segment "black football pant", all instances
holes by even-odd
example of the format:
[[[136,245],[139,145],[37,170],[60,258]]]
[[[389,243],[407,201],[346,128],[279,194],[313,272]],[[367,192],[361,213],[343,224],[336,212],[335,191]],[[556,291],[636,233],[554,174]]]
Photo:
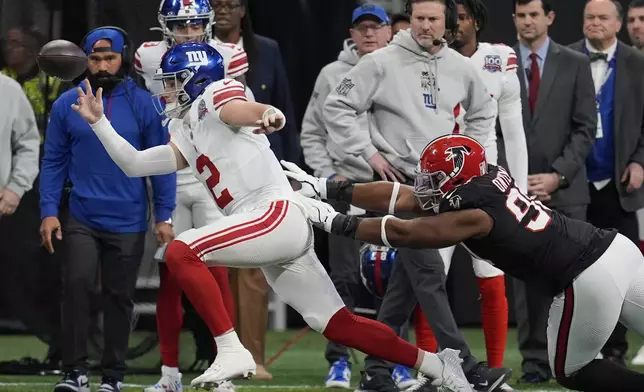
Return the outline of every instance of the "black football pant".
[[[145,233],[111,233],[95,230],[80,223],[70,215],[69,219],[62,223],[65,254],[63,265],[63,305],[62,310],[63,340],[63,367],[65,371],[77,370],[88,373],[88,335],[91,317],[90,310],[92,298],[99,297],[103,315],[104,349],[101,364],[103,376],[123,380],[127,367],[125,361],[131,327],[133,300],[139,268],[144,251]]]
[[[517,279],[512,279],[519,348],[522,358],[522,370],[524,374],[537,374],[546,379],[550,379],[552,375],[548,358],[547,343],[547,328],[549,312],[552,301],[552,297],[545,295],[539,290],[530,289],[525,283]],[[586,205],[580,206],[564,206],[556,208],[557,211],[570,218],[581,220],[586,220]]]
[[[639,229],[636,212],[627,212],[621,206],[618,192],[614,182],[612,181],[601,189],[597,190],[593,184],[589,184],[591,199],[591,203],[588,208],[588,221],[599,228],[615,228],[634,243],[639,246]],[[628,347],[626,336],[627,329],[619,322],[614,331],[601,352],[604,356],[625,357]]]

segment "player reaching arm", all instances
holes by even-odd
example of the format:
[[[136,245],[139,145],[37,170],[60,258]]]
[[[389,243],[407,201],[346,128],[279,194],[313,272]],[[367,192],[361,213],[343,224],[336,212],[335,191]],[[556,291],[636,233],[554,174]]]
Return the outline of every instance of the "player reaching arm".
[[[83,119],[89,123],[110,156],[119,167],[130,177],[141,177],[171,173],[188,167],[188,163],[178,147],[171,140],[167,145],[154,147],[141,151],[136,150],[130,143],[116,132],[104,114],[102,99],[102,88],[98,88],[95,97],[90,82],[85,80],[85,91],[78,86],[78,102],[71,107],[80,114]],[[230,85],[222,94],[229,94],[222,102],[219,111],[219,118],[225,123],[235,128],[257,126],[256,133],[262,133],[269,134],[284,127],[286,119],[280,110],[268,105],[246,101],[242,84],[231,80],[226,80]],[[174,91],[175,87],[172,83],[166,83],[166,90]],[[171,126],[180,126],[171,121]],[[238,95],[234,95],[237,89]],[[218,98],[216,94],[213,100]]]

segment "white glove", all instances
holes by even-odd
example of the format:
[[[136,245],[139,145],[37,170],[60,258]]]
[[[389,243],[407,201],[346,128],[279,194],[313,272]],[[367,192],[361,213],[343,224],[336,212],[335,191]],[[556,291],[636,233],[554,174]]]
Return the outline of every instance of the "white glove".
[[[339,214],[332,206],[326,203],[306,196],[298,193],[297,196],[298,200],[298,204],[304,208],[306,216],[313,225],[322,229],[330,233],[331,231],[333,219]]]
[[[287,161],[282,160],[281,163],[286,170],[285,172],[286,176],[299,182],[302,186],[300,190],[296,191],[299,194],[309,198],[326,199],[327,193],[327,189],[326,185],[327,179],[323,178],[319,178],[309,175],[295,164]]]

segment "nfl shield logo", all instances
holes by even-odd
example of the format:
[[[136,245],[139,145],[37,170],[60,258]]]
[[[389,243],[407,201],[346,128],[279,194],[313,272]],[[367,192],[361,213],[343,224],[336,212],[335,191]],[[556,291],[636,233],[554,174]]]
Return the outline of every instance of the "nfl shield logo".
[[[491,72],[500,72],[502,71],[501,64],[502,66],[502,61],[499,55],[487,55],[484,60],[484,64],[483,68],[488,71]]]
[[[341,82],[336,88],[337,95],[338,94],[346,97],[353,87],[355,86],[350,78],[344,78]]]

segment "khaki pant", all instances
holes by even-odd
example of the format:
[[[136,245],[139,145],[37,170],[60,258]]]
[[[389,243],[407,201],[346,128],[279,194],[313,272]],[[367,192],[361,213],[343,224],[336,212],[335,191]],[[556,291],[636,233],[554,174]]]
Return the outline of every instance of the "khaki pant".
[[[259,365],[264,365],[265,357],[265,336],[267,328],[268,316],[268,285],[262,271],[258,268],[244,269],[229,268],[231,289],[235,299],[236,309],[236,316],[235,327],[242,343],[251,353],[255,361]]]

